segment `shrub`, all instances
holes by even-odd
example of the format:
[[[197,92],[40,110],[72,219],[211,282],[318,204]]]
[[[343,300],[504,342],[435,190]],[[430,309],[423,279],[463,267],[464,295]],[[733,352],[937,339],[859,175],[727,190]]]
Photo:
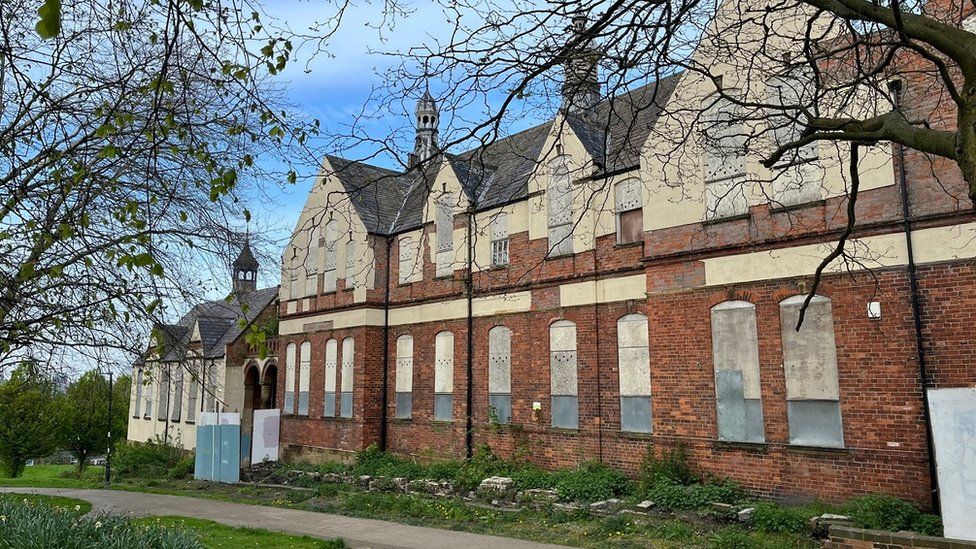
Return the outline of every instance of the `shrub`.
[[[640,471],[640,490],[645,491],[655,484],[663,482],[674,484],[688,485],[701,481],[691,470],[687,461],[687,450],[685,446],[679,445],[675,448],[665,450],[660,457],[655,455],[653,448],[649,447],[642,461]]]
[[[174,466],[169,469],[167,476],[172,479],[184,479],[189,478],[193,475],[195,468],[195,455],[192,453],[181,458]]]
[[[612,469],[601,463],[592,461],[584,463],[578,468],[574,470],[564,470],[553,473],[556,479],[554,488],[561,499],[587,503],[618,496],[628,495],[632,489],[631,482],[619,471]]]
[[[739,485],[727,480],[721,480],[697,484],[684,485],[666,481],[660,481],[652,485],[646,491],[642,492],[642,496],[653,501],[659,506],[665,509],[675,510],[680,509],[697,509],[705,507],[709,502],[717,502],[731,504],[739,504],[744,498],[744,493]]]
[[[31,503],[26,500],[0,498],[0,516],[4,517],[3,526],[0,530],[0,546],[7,547],[150,547],[164,549],[193,549],[202,548],[201,544],[185,531],[154,526],[135,526],[123,517],[104,515],[80,517],[69,509],[57,508],[41,503]]]
[[[768,502],[756,503],[750,522],[756,531],[767,533],[800,533],[806,531],[808,518],[802,511]]]
[[[512,472],[511,478],[513,479],[516,488],[520,490],[533,489],[553,489],[556,483],[556,479],[553,473],[534,466],[525,466]]]
[[[424,467],[414,462],[400,458],[382,451],[374,444],[357,453],[356,463],[352,469],[353,475],[365,475],[378,476],[401,477],[415,479],[424,477]]]
[[[164,478],[184,457],[183,451],[177,447],[157,439],[141,443],[127,443],[119,445],[113,459],[113,468],[119,476],[134,478],[135,477],[154,479]]]
[[[882,494],[874,494],[853,498],[844,504],[844,510],[854,521],[856,526],[869,529],[894,531],[905,530],[911,530],[930,535],[941,535],[941,523],[936,516],[923,514],[915,507],[909,503],[894,497]]]

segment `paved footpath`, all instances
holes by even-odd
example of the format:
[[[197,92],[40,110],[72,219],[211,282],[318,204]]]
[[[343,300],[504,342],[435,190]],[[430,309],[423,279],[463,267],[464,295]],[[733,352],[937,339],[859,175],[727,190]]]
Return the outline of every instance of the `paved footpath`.
[[[92,502],[93,511],[136,516],[152,515],[163,516],[182,516],[209,520],[235,527],[243,526],[315,537],[325,539],[342,538],[352,547],[360,548],[477,549],[551,549],[559,546],[501,537],[406,525],[385,521],[349,517],[324,513],[236,503],[209,499],[114,490],[13,487],[0,487],[0,491],[64,496]]]

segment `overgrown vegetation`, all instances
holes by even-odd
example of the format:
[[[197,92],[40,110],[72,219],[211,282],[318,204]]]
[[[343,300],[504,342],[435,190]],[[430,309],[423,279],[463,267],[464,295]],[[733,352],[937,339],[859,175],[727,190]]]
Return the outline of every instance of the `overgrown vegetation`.
[[[128,442],[119,446],[116,451],[113,462],[113,469],[118,476],[125,477],[133,477],[158,479],[163,478],[181,479],[189,476],[193,473],[194,459],[192,454],[187,455],[182,449],[157,439],[137,444]]]
[[[153,525],[135,525],[124,517],[107,515],[81,516],[80,508],[52,505],[38,499],[7,497],[0,499],[0,516],[4,525],[0,530],[0,547],[24,549],[58,547],[151,547],[155,549],[194,549],[203,546],[185,531]]]
[[[244,549],[253,548],[268,549],[342,549],[348,546],[340,539],[323,540],[305,536],[292,535],[245,527],[237,528],[206,520],[172,516],[150,517],[138,519],[132,522],[145,526],[188,531],[204,548],[211,549],[223,548]]]
[[[880,494],[873,494],[850,499],[843,507],[845,514],[851,516],[856,526],[869,529],[894,531],[909,530],[927,535],[942,536],[942,524],[938,516],[923,513],[911,504],[891,496]]]

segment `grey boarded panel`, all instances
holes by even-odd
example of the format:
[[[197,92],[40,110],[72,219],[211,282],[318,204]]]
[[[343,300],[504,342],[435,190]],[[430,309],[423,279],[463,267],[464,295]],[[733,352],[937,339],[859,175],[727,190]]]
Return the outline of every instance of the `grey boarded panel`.
[[[334,417],[336,408],[336,396],[334,392],[325,393],[324,400],[324,406],[323,415],[326,417]]]
[[[351,418],[353,415],[353,392],[342,392],[340,398],[341,398],[340,405],[340,417],[347,418]]]
[[[719,440],[742,441],[746,439],[746,410],[743,389],[743,377],[742,372],[735,370],[715,370],[717,405],[717,412]]]
[[[412,417],[412,392],[396,392],[396,418],[403,419],[408,419]]]
[[[652,432],[652,422],[651,397],[621,396],[621,430],[629,432],[646,433]]]
[[[745,406],[746,419],[745,426],[746,435],[745,442],[755,442],[760,443],[765,441],[764,432],[764,423],[761,400],[759,399],[745,399]]]
[[[809,400],[787,401],[789,429],[790,433],[790,443],[796,445],[826,447],[844,447],[842,424],[839,401]]]
[[[299,393],[298,404],[298,415],[308,415],[309,394],[306,390]]]
[[[285,394],[284,404],[284,408],[283,412],[289,414],[294,413],[294,393],[290,391],[286,391]]]
[[[511,415],[512,411],[511,398],[511,394],[491,394],[489,397],[489,405],[494,412],[494,416],[500,424],[507,424],[511,422]]]
[[[453,399],[452,394],[435,394],[434,411],[434,421],[452,421],[452,405]]]
[[[578,396],[564,396],[552,395],[552,426],[557,428],[578,429]]]

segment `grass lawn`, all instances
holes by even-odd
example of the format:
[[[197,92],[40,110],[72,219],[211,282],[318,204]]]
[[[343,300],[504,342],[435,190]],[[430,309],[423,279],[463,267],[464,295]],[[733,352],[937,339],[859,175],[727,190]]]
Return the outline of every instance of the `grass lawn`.
[[[347,547],[342,540],[322,540],[306,536],[301,536],[244,527],[239,528],[223,525],[213,521],[175,516],[165,516],[161,517],[149,517],[132,520],[136,524],[154,524],[167,528],[176,528],[188,530],[207,548],[216,548],[317,549],[339,549]]]
[[[32,504],[44,504],[53,507],[58,507],[67,509],[80,515],[88,513],[91,509],[91,504],[86,501],[67,497],[30,494],[8,493],[4,493],[0,495],[0,500],[7,500],[26,501]]]
[[[0,477],[0,486],[19,486],[65,488],[90,488],[102,486],[104,477],[104,468],[100,466],[88,466],[82,478],[64,477],[59,475],[70,475],[76,470],[76,466],[66,465],[36,465],[26,467],[22,476],[17,478]]]

